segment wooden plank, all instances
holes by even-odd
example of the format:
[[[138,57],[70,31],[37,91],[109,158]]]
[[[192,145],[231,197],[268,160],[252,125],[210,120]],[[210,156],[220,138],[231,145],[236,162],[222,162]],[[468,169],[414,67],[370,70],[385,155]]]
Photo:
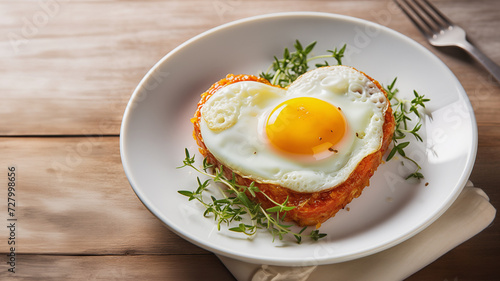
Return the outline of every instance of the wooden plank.
[[[16,167],[16,217],[18,218],[16,232],[18,244],[17,253],[72,254],[90,254],[94,255],[115,254],[203,254],[207,252],[189,243],[172,232],[143,206],[128,183],[121,164],[118,137],[90,137],[86,138],[0,138],[0,165],[1,169],[0,186],[7,186],[7,168],[10,164]],[[8,218],[7,209],[7,190],[3,188],[0,197],[0,217],[4,222]],[[0,237],[9,237],[8,227],[0,227]],[[9,244],[1,242],[0,253],[8,253]]]
[[[121,166],[117,137],[87,138],[0,138],[0,167],[5,168],[14,164],[18,172],[16,196],[19,203],[17,211],[18,225],[16,232],[19,246],[16,250],[18,254],[86,255],[127,255],[150,254],[201,255],[207,252],[185,241],[170,231],[142,205],[129,186]],[[497,168],[500,164],[500,146],[486,146],[479,149],[477,164],[470,178],[489,195],[494,206],[500,204],[500,194],[496,187],[500,179]],[[490,227],[451,253],[462,258],[458,261],[443,258],[443,264],[459,264],[468,263],[469,257],[474,256],[476,268],[492,272],[490,256],[476,254],[480,249],[486,251],[492,247],[497,248],[500,231],[499,227]],[[0,210],[6,210],[6,195],[3,191],[0,195]],[[0,243],[0,252],[5,253],[9,252],[7,243]],[[8,237],[8,229],[1,227],[0,236]],[[6,186],[7,177],[0,177],[0,186]],[[8,215],[3,211],[1,217],[5,221]]]
[[[484,146],[493,147],[500,147],[500,140],[498,136],[500,130],[498,125],[496,125],[488,123],[480,123],[478,127],[479,143],[479,148],[486,147]]]
[[[117,256],[63,256],[41,255],[19,255],[17,259],[16,274],[9,273],[4,262],[0,266],[0,280],[7,280],[179,280],[188,281],[211,280],[226,281],[235,280],[220,261],[214,255],[161,255]]]
[[[497,251],[493,248],[488,246],[488,244],[481,242],[481,239],[487,239],[494,242],[500,236],[498,232],[492,232],[489,228],[482,232],[482,233],[456,248],[421,270],[406,279],[406,281],[430,280],[441,281],[447,280],[452,281],[494,281],[498,280],[499,272],[497,264]]]
[[[391,1],[282,1],[194,1],[190,0],[150,1],[73,1],[46,0],[42,1],[1,1],[0,7],[0,49],[0,135],[95,135],[81,138],[0,138],[0,170],[14,164],[19,171],[18,208],[16,213],[19,219],[16,232],[19,273],[14,280],[120,279],[169,280],[233,280],[215,256],[185,241],[170,231],[142,206],[130,187],[121,167],[117,137],[102,137],[118,134],[122,113],[133,89],[147,70],[167,52],[187,39],[214,26],[245,17],[264,13],[301,10],[330,12],[353,16],[377,22],[409,36],[430,49],[452,69],[466,90],[476,113],[479,127],[479,150],[471,180],[488,194],[494,207],[500,205],[500,194],[496,187],[500,179],[498,169],[500,165],[499,126],[500,88],[477,63],[461,52],[431,47]],[[412,276],[407,280],[497,280],[500,273],[496,266],[500,232],[496,219],[492,225],[476,236]],[[498,31],[500,8],[495,1],[456,1],[434,0],[437,6],[456,22],[465,27],[478,46],[494,60],[500,62]],[[0,280],[8,279],[6,260],[9,246],[4,240],[0,245]],[[0,210],[7,209],[6,192],[0,193]],[[8,228],[1,227],[0,236],[9,237]],[[1,176],[0,186],[6,186],[7,178]],[[3,211],[0,218],[6,221],[7,213]]]
[[[24,3],[10,2],[1,4],[0,10],[3,11],[2,34],[8,34],[1,42],[4,63],[0,67],[2,92],[1,119],[8,120],[2,128],[0,134],[82,134],[90,129],[95,133],[117,134],[125,105],[137,84],[150,67],[167,52],[182,42],[200,31],[200,26],[186,24],[197,11],[188,12],[187,7],[176,2],[150,2],[144,5],[139,2],[55,2],[54,13],[47,13],[36,0]],[[47,21],[43,24],[35,25],[37,16]],[[205,20],[201,25],[210,25]],[[103,128],[101,133],[99,127]]]
[[[361,3],[349,1],[164,1],[45,1],[1,1],[0,33],[5,35],[0,38],[0,96],[2,101],[0,105],[0,135],[9,135],[108,134],[118,134],[123,112],[133,90],[148,69],[165,54],[189,38],[217,25],[234,20],[265,13],[303,10],[339,13],[373,21],[385,25],[411,37],[426,46],[425,40],[391,1],[365,1]],[[468,27],[479,46],[496,61],[500,60],[499,46],[496,28],[500,23],[500,7],[493,1],[433,1],[456,21]],[[500,116],[493,114],[500,103],[500,91],[496,84],[487,78],[485,71],[466,56],[459,59],[454,55],[430,48],[451,67],[471,96],[479,121],[500,123]]]

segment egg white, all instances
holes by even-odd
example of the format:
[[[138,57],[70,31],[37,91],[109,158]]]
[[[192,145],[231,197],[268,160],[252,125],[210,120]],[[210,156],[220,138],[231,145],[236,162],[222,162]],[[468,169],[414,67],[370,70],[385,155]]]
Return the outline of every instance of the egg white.
[[[337,186],[346,180],[363,158],[379,149],[382,145],[384,116],[388,106],[388,102],[383,92],[367,77],[353,68],[345,66],[321,67],[299,77],[287,90],[253,81],[244,81],[231,84],[220,89],[205,103],[201,110],[200,130],[204,142],[209,151],[221,162],[240,175],[262,183],[276,184],[298,192],[318,192]],[[268,116],[275,107],[284,101],[295,97],[313,97],[323,100],[341,108],[347,123],[347,129],[342,140],[333,148],[337,151],[319,159],[307,159],[291,156],[272,147],[265,134],[265,123]]]

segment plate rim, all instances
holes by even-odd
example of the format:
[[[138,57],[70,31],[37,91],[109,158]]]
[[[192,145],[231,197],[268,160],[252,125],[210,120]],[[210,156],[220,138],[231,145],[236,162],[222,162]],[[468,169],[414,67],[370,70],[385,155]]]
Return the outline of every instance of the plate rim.
[[[252,263],[263,263],[286,266],[303,264],[304,262],[296,258],[278,261],[271,258],[257,258],[246,256],[240,252],[221,249],[202,242],[185,232],[170,225],[167,220],[145,195],[135,179],[128,160],[126,152],[127,142],[126,138],[129,120],[134,102],[147,81],[152,77],[153,72],[186,46],[194,42],[226,28],[232,28],[238,25],[264,20],[287,17],[320,17],[357,23],[374,26],[399,38],[419,49],[431,57],[447,69],[455,80],[455,86],[459,86],[457,93],[466,100],[466,104],[470,112],[472,135],[471,149],[462,173],[458,182],[460,186],[457,191],[447,198],[447,202],[443,207],[424,223],[410,231],[405,235],[379,246],[365,251],[352,254],[333,259],[326,258],[314,259],[314,264],[329,264],[347,261],[371,255],[392,247],[405,241],[419,233],[438,219],[455,201],[468,181],[474,165],[478,146],[478,130],[474,112],[469,99],[461,83],[445,63],[429,50],[414,40],[399,32],[374,22],[350,16],[324,12],[300,11],[292,12],[285,12],[269,13],[240,19],[225,23],[207,30],[183,42],[165,55],[149,69],[134,90],[128,102],[124,112],[120,129],[120,154],[124,170],[131,187],[143,205],[173,232],[192,243],[216,254]]]

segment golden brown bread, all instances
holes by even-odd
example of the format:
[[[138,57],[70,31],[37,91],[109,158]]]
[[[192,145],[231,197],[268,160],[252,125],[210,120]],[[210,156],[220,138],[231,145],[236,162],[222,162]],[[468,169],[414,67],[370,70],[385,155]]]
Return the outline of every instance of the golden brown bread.
[[[358,165],[346,181],[339,185],[324,191],[311,193],[299,193],[277,185],[261,183],[255,181],[255,185],[265,194],[277,202],[284,202],[288,196],[288,206],[295,206],[295,208],[287,213],[285,220],[293,221],[302,226],[315,225],[319,228],[319,225],[335,215],[339,210],[343,208],[355,198],[359,197],[365,187],[369,185],[369,180],[383,160],[381,160],[388,147],[391,142],[395,123],[391,108],[389,105],[385,113],[385,121],[383,127],[383,138],[381,148],[377,151],[365,157]],[[218,161],[205,145],[200,131],[201,109],[205,102],[216,92],[221,88],[227,85],[241,81],[256,81],[270,85],[267,80],[251,75],[229,75],[212,85],[209,90],[202,94],[192,121],[194,125],[194,130],[193,135],[199,146],[199,150],[207,159],[208,163],[215,165],[217,167],[222,166],[226,177],[231,178],[234,172],[228,167]],[[269,208],[275,205],[262,194],[257,192],[255,200],[261,203],[264,208]],[[237,184],[250,185],[253,180],[249,178],[245,178],[235,173]],[[379,83],[365,74],[381,91],[385,92]]]

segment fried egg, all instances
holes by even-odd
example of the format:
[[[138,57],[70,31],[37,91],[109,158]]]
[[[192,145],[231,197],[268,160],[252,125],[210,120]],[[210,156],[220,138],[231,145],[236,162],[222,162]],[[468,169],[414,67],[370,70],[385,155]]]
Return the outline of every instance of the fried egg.
[[[365,74],[351,67],[345,66],[321,67],[308,72],[300,77],[287,88],[282,88],[255,81],[240,81],[218,89],[201,108],[200,132],[206,147],[219,161],[241,176],[263,183],[279,185],[297,192],[313,193],[333,188],[344,182],[364,158],[380,149],[382,144],[384,117],[389,104],[385,93]]]

